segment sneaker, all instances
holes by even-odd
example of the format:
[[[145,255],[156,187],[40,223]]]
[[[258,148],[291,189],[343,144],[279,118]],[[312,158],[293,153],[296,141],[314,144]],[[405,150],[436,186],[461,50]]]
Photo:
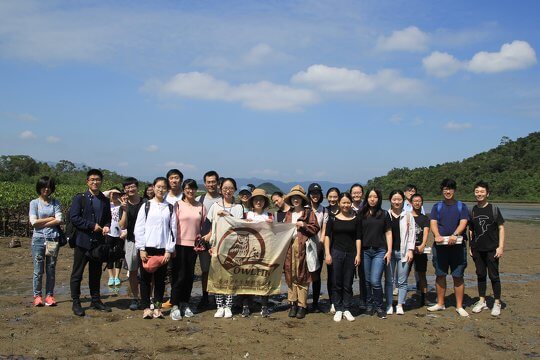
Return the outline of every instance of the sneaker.
[[[111,312],[112,310],[109,306],[105,305],[101,300],[97,299],[91,301],[91,307],[92,307],[97,310],[104,312]]]
[[[161,309],[158,308],[153,310],[153,318],[158,318],[163,319],[164,317],[162,312]]]
[[[479,313],[483,310],[487,310],[488,308],[486,302],[487,301],[480,302],[482,301],[479,301],[475,303],[472,309],[472,312],[475,313]]]
[[[397,296],[398,294],[398,288],[394,288],[393,291],[393,296]]]
[[[182,317],[181,312],[178,306],[176,305],[174,305],[170,313],[170,316],[172,320],[177,321],[182,320]]]
[[[146,308],[143,312],[143,319],[152,319],[153,317],[153,310],[149,308]]]
[[[115,278],[114,279],[114,284],[115,286],[119,286],[121,284],[121,280],[117,277]]]
[[[137,299],[133,299],[130,304],[129,307],[129,308],[131,311],[135,311],[139,309],[139,303]]]
[[[45,305],[48,306],[56,306],[57,304],[53,295],[47,295],[45,301]]]
[[[343,316],[346,320],[350,321],[354,321],[355,319],[355,317],[350,313],[352,312],[348,311],[349,310],[343,312]]]
[[[443,305],[439,305],[438,303],[434,305],[427,308],[428,311],[432,312],[445,310],[445,306]]]
[[[218,307],[216,313],[214,315],[215,318],[220,318],[224,317],[225,309],[224,307]]]
[[[227,318],[232,318],[233,316],[232,312],[230,307],[225,307],[224,310],[224,316],[222,317]]]
[[[456,312],[461,316],[464,317],[468,317],[469,315],[467,311],[463,308],[456,308]]]
[[[184,317],[189,318],[194,316],[194,314],[190,308],[189,305],[185,304],[183,308],[184,316]]]
[[[501,311],[501,307],[502,307],[500,302],[495,302],[492,309],[491,314],[493,316],[500,316]]]
[[[396,314],[399,315],[404,315],[404,310],[402,305],[398,304],[396,307]]]
[[[245,318],[246,318],[250,316],[250,313],[249,306],[243,306],[241,316]]]
[[[366,315],[371,316],[373,316],[375,312],[375,309],[373,307],[369,307],[369,305],[366,309]]]
[[[391,306],[386,310],[386,314],[388,315],[392,315],[394,313],[393,310],[393,306]]]
[[[35,307],[40,307],[44,305],[43,300],[41,295],[36,295],[38,296],[34,296],[33,305]]]
[[[386,313],[383,309],[378,309],[376,310],[377,316],[380,319],[385,319],[387,318]]]
[[[335,314],[336,312],[334,304],[331,304],[330,311],[331,314]]]
[[[262,306],[261,309],[261,313],[260,313],[262,317],[267,318],[265,317],[269,317],[270,313],[268,307],[266,306]]]
[[[108,284],[106,285],[110,286],[113,286],[114,284],[114,279],[113,277],[109,277]]]
[[[342,319],[343,314],[342,311],[336,311],[334,315],[333,320],[336,322],[340,322]]]
[[[169,309],[173,307],[172,303],[170,301],[170,299],[168,300],[162,304],[161,308],[165,310]]]

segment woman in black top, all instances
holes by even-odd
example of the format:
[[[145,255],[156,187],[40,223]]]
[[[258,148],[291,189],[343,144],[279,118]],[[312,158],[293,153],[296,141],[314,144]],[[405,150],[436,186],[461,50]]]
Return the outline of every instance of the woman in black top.
[[[387,212],[381,208],[382,202],[382,195],[379,189],[372,188],[366,192],[365,197],[364,206],[360,212],[362,232],[362,261],[366,278],[367,298],[367,314],[372,315],[376,312],[378,317],[382,319],[386,319],[386,311],[383,310],[383,294],[381,280],[384,269],[391,259],[392,243],[392,236],[390,219]]]
[[[326,229],[325,243],[326,263],[333,266],[333,281],[332,302],[335,306],[336,312],[334,316],[334,321],[339,322],[344,317],[350,321],[354,321],[354,318],[350,311],[353,293],[352,286],[355,267],[360,265],[361,260],[360,256],[361,250],[361,224],[355,212],[351,210],[352,198],[350,194],[346,192],[340,194],[338,201],[339,209],[339,213],[328,221]]]

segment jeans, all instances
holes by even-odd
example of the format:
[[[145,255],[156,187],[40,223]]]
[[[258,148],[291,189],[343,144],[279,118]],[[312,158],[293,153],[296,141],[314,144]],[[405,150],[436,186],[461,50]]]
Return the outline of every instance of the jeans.
[[[54,295],[55,275],[55,269],[57,258],[57,256],[45,256],[46,248],[46,238],[32,238],[32,242],[31,246],[34,269],[33,274],[33,296],[42,296],[42,280],[44,269],[46,273],[46,295]]]
[[[386,249],[382,248],[371,248],[364,248],[362,261],[366,280],[366,287],[367,293],[366,299],[368,308],[382,309],[383,303],[382,278],[382,274],[385,268],[385,262],[384,257],[386,253]]]
[[[349,253],[334,249],[331,250],[332,258],[333,274],[334,278],[333,285],[332,302],[335,306],[335,311],[347,311],[351,309],[353,293],[352,286],[355,269],[354,261],[356,254],[354,253]]]
[[[386,266],[385,277],[385,286],[386,306],[388,310],[393,303],[393,281],[396,276],[398,280],[398,305],[404,305],[407,292],[407,279],[408,277],[410,264],[406,262],[402,262],[400,250],[393,250],[392,253],[390,264]]]

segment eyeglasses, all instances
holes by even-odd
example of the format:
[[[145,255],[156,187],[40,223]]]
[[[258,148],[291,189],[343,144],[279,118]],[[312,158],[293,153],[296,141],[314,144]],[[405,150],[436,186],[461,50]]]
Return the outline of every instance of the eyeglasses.
[[[222,190],[224,192],[232,192],[230,191],[234,192],[235,190],[234,188],[230,187],[223,187]]]
[[[90,178],[86,181],[91,182],[97,183],[102,181],[102,179],[98,178]]]

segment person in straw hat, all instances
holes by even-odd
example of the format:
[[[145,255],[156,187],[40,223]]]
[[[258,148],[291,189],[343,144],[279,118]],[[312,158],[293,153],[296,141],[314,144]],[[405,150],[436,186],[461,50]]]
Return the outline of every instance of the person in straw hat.
[[[265,222],[273,223],[273,214],[264,211],[270,206],[270,201],[264,189],[257,188],[253,190],[252,195],[246,204],[251,210],[246,213],[246,221],[259,222]],[[248,317],[250,314],[250,303],[253,296],[251,295],[244,295],[242,298],[242,303],[243,307],[242,312],[242,317]],[[268,296],[261,296],[261,317],[269,317],[268,302]]]
[[[291,208],[286,215],[285,222],[296,224],[296,230],[293,236],[293,240],[291,245],[288,249],[284,265],[285,278],[289,288],[288,293],[288,299],[290,306],[289,317],[295,317],[302,320],[306,314],[308,290],[309,284],[317,277],[317,273],[309,273],[306,260],[306,241],[311,237],[317,234],[320,229],[314,212],[304,207],[309,203],[305,190],[299,185],[295,185],[285,197],[285,201]]]

